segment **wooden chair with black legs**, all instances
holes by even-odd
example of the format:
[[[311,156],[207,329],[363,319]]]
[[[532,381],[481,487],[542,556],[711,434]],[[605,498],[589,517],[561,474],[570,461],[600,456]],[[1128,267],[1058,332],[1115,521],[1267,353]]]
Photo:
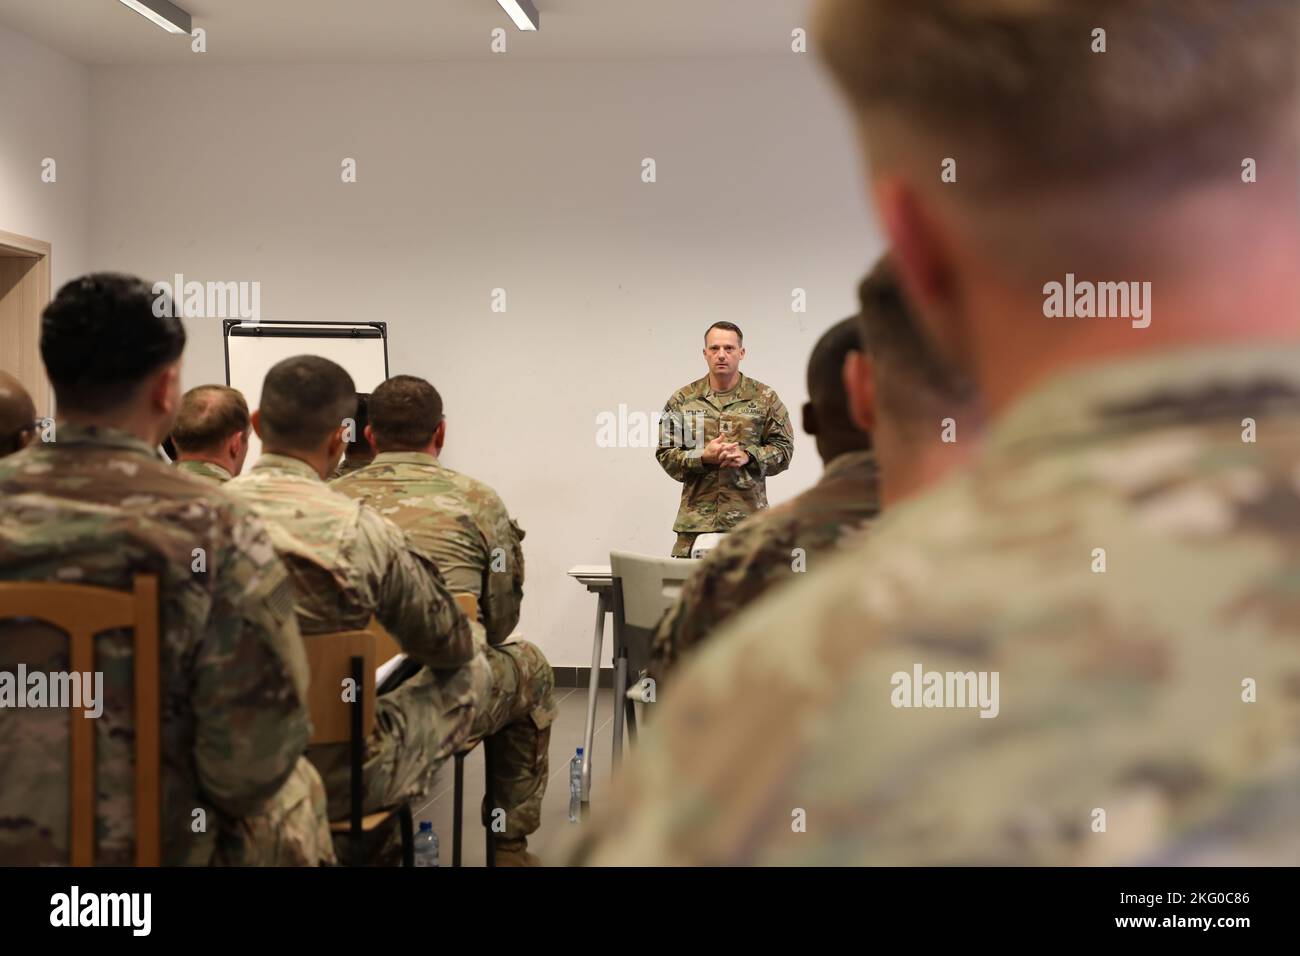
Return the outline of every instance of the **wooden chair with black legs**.
[[[310,744],[317,745],[348,743],[349,750],[350,788],[350,813],[347,820],[329,822],[332,833],[348,833],[350,838],[350,858],[354,866],[362,864],[364,838],[397,815],[401,831],[403,866],[414,866],[414,837],[412,811],[407,802],[364,815],[364,768],[366,741],[375,727],[375,666],[383,636],[370,629],[303,636],[310,676],[309,705],[313,728]],[[355,693],[355,703],[344,699],[344,681],[350,679]]]
[[[95,672],[94,636],[110,631],[131,630],[132,636],[135,751],[134,782],[135,865],[158,866],[161,862],[161,788],[160,649],[157,577],[137,574],[130,592],[79,584],[35,582],[0,582],[0,620],[29,619],[45,622],[69,636],[69,671],[83,673]],[[95,865],[95,727],[81,708],[70,708],[70,865],[77,866]]]
[[[464,796],[464,763],[466,756],[475,748],[471,747],[454,755],[453,816],[453,867],[462,867],[462,851]],[[471,593],[462,592],[452,595],[469,622],[477,620],[479,609],[477,597]],[[492,751],[489,738],[483,738],[485,770],[485,800],[487,806],[492,807],[491,799],[492,779],[491,775]],[[489,823],[485,825],[485,862],[488,867],[495,867],[495,845],[493,841],[489,815]]]

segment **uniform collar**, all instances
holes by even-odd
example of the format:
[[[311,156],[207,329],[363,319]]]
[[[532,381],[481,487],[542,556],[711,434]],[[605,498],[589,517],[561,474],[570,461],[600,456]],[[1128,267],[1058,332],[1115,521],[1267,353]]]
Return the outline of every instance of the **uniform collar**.
[[[988,452],[999,453],[1042,445],[1059,447],[1072,441],[1138,432],[1153,428],[1189,425],[1217,419],[1239,423],[1242,417],[1261,417],[1272,409],[1285,408],[1300,411],[1300,343],[1270,345],[1216,345],[1168,351],[1156,355],[1097,363],[1055,377],[1015,402],[991,428],[986,445]]]
[[[314,468],[302,460],[289,456],[272,453],[264,453],[252,467],[251,472],[268,471],[276,471],[288,473],[300,477],[309,478],[318,482],[322,480]]]
[[[371,464],[413,464],[441,468],[443,467],[436,457],[426,452],[416,451],[395,451],[391,452],[382,452],[376,455]]]
[[[843,453],[832,459],[830,463],[825,466],[823,473],[823,479],[838,478],[850,473],[861,472],[868,481],[874,483],[877,478],[878,468],[874,451],[868,449]]]
[[[86,445],[107,448],[114,448],[139,454],[158,461],[159,455],[156,448],[133,434],[120,429],[100,426],[88,426],[65,422],[56,423],[54,446]]]
[[[756,390],[747,376],[738,372],[738,379],[732,389],[724,393],[720,393],[713,390],[710,378],[708,374],[701,380],[704,397],[712,404],[720,410],[729,404],[750,399],[754,397]],[[730,396],[728,400],[724,401],[719,397],[723,395]]]
[[[178,465],[198,466],[216,473],[220,476],[223,476],[225,480],[231,480],[233,477],[232,473],[225,467],[217,463],[202,459],[184,459],[177,462]]]

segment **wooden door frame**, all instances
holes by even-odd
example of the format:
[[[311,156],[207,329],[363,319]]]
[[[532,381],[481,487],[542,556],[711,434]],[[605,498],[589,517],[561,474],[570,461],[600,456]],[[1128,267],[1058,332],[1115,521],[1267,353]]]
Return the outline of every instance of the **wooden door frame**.
[[[8,329],[0,329],[0,341],[17,343],[15,355],[4,355],[4,368],[18,377],[31,394],[38,416],[43,417],[53,414],[53,396],[39,352],[40,316],[51,297],[51,243],[0,229],[0,269],[13,260],[21,260],[31,263],[17,280],[27,287],[20,293],[12,286],[6,292],[27,297],[20,301],[21,313],[17,319],[19,327],[11,336]]]

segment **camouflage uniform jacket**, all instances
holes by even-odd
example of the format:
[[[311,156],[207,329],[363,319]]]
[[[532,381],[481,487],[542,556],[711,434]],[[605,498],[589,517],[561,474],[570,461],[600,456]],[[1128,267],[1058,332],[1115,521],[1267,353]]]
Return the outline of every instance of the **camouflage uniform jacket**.
[[[819,558],[840,548],[880,512],[878,472],[873,451],[853,451],[832,459],[817,484],[789,501],[748,518],[726,536],[685,583],[678,601],[666,614],[654,639],[650,674],[659,682],[683,654],[749,603],[783,583],[797,580],[801,573],[821,566]]]
[[[469,661],[474,653],[468,625],[434,565],[411,546],[404,533],[373,510],[329,488],[309,465],[298,459],[277,454],[264,454],[249,472],[225,485],[226,491],[251,505],[262,517],[294,583],[299,624],[304,635],[366,628],[374,615],[408,655],[432,668],[455,668]]]
[[[291,584],[262,523],[250,510],[209,485],[185,477],[157,458],[155,448],[124,432],[60,423],[56,442],[35,445],[0,461],[0,581],[61,581],[130,591],[134,575],[147,572],[159,578],[162,739],[162,843],[164,864],[208,864],[218,856],[237,819],[260,809],[290,776],[308,741],[307,667],[293,609]],[[68,850],[69,718],[67,709],[4,709],[0,717],[0,864],[66,862]],[[97,864],[130,865],[133,861],[134,724],[130,633],[115,631],[97,637],[95,669],[103,674],[103,710],[95,729],[98,794]],[[0,622],[0,671],[68,671],[67,637],[30,619]],[[203,810],[204,832],[194,832],[195,810]]]
[[[999,417],[972,469],[885,514],[860,546],[838,555],[817,574],[753,605],[710,639],[675,679],[673,693],[644,735],[589,861],[598,864],[1108,864],[1179,860],[1294,865],[1300,848],[1295,799],[1300,768],[1300,346],[1219,345],[1081,366],[1032,389]],[[988,694],[972,708],[980,680]]]
[[[335,490],[366,503],[404,530],[413,546],[435,562],[451,592],[475,594],[488,644],[504,643],[518,624],[523,593],[524,563],[522,548],[523,530],[513,521],[500,497],[488,485],[443,466],[435,456],[420,452],[381,452],[371,465],[331,483]]]
[[[656,459],[667,474],[684,485],[673,531],[695,533],[728,531],[748,516],[767,507],[765,478],[786,470],[793,456],[793,436],[787,410],[775,392],[760,382],[741,374],[735,388],[722,395],[711,390],[708,375],[678,390],[669,399],[662,414]],[[728,428],[733,429],[733,439],[750,455],[750,462],[742,468],[723,468],[702,462],[704,447]]]
[[[174,463],[177,471],[189,474],[212,481],[218,484],[223,484],[231,480],[233,476],[223,467],[211,462],[192,459],[183,459]]]
[[[340,462],[329,476],[328,481],[332,482],[340,478],[353,473],[368,466],[373,459],[364,459],[352,458],[345,456]]]

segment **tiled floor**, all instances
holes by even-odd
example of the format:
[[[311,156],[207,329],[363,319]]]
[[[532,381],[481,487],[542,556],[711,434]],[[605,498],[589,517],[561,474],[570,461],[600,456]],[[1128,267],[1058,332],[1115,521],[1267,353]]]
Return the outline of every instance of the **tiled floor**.
[[[561,861],[553,852],[579,824],[569,824],[569,762],[582,740],[586,716],[587,688],[556,688],[558,712],[551,734],[549,783],[543,802],[541,828],[530,837],[529,848],[547,865],[558,865]],[[485,858],[484,830],[479,821],[479,808],[483,795],[483,747],[476,747],[465,760],[463,839],[463,866],[483,866]],[[430,801],[416,810],[416,822],[430,820],[439,838],[441,866],[451,866],[454,767],[449,761],[440,772]],[[612,733],[611,689],[601,689],[598,694],[591,794],[592,808],[599,808],[609,794]]]

